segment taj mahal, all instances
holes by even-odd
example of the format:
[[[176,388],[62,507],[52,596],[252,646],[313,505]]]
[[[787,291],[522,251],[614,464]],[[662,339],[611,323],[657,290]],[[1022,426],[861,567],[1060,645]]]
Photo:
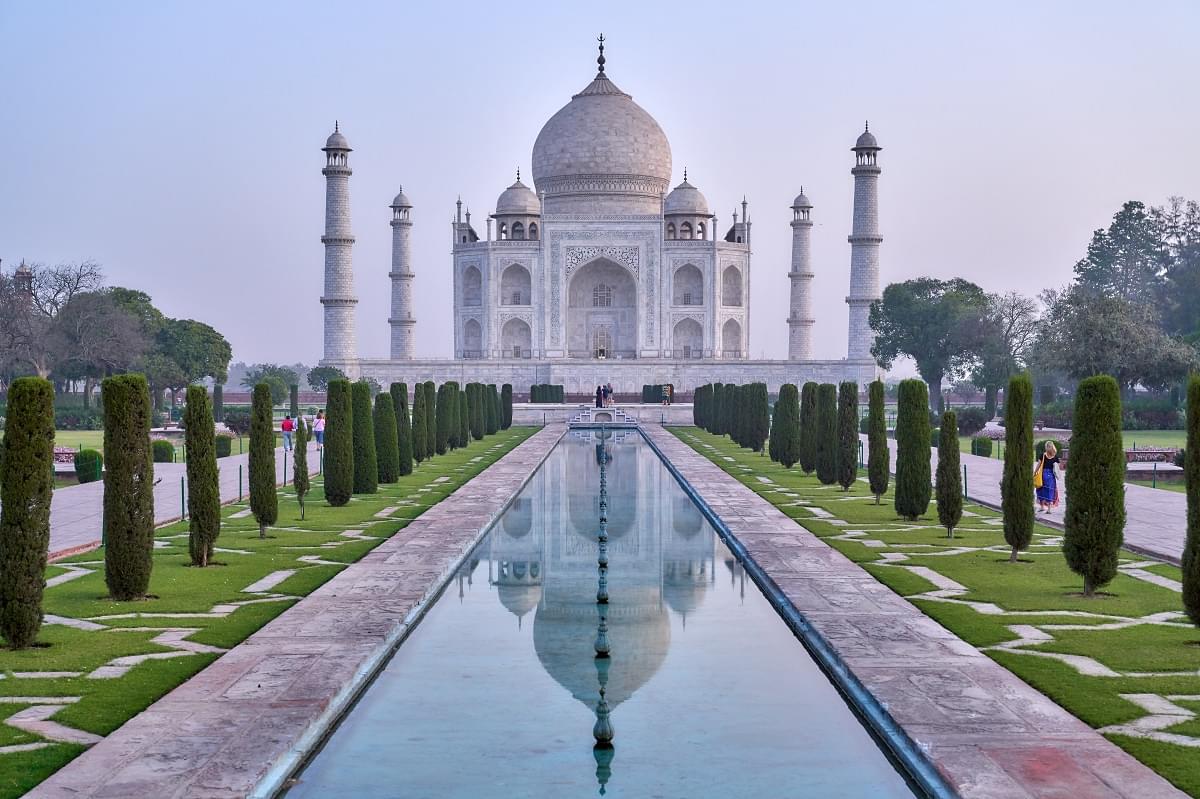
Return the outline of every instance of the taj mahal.
[[[849,321],[846,358],[838,360],[812,360],[812,204],[802,190],[792,203],[792,253],[789,271],[774,268],[762,279],[790,283],[787,360],[751,360],[749,354],[752,223],[745,198],[722,234],[705,195],[684,176],[673,189],[671,143],[655,119],[607,76],[602,37],[596,76],[542,127],[532,151],[532,188],[520,179],[502,191],[481,229],[459,200],[453,223],[453,354],[443,359],[414,359],[416,328],[412,288],[417,272],[410,256],[415,207],[403,190],[390,203],[392,229],[390,358],[363,358],[358,355],[349,191],[351,146],[338,125],[325,144],[326,203],[323,365],[336,366],[352,378],[373,378],[382,384],[430,380],[513,384],[518,392],[533,383],[562,384],[570,394],[589,394],[598,383],[611,383],[618,392],[639,392],[643,384],[673,383],[683,392],[708,382],[766,382],[772,392],[784,383],[870,381],[877,376],[868,317],[871,302],[879,297],[878,142],[868,127],[852,147],[854,188],[848,290]],[[383,288],[381,273],[371,287]]]

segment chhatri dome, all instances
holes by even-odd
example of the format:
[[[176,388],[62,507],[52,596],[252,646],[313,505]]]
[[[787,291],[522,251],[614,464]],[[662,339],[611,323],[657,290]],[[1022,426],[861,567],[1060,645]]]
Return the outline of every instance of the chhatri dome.
[[[682,214],[687,215],[708,216],[710,212],[706,199],[699,189],[688,182],[685,169],[684,180],[668,194],[665,201],[664,212],[668,215]]]
[[[502,215],[540,215],[540,204],[536,196],[531,189],[522,182],[518,170],[516,182],[503,191],[497,200],[495,212],[497,216]]]
[[[672,164],[670,145],[664,132],[654,118],[617,87],[605,74],[603,44],[601,40],[598,73],[591,83],[578,93],[544,125],[535,142],[532,157],[534,182],[539,194],[545,192],[547,213],[593,213],[597,212],[660,213],[661,199],[669,184]]]

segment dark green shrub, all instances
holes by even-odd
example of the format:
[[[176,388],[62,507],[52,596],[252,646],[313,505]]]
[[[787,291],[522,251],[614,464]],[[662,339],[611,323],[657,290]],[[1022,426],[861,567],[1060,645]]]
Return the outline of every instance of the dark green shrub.
[[[103,464],[102,454],[98,451],[93,449],[85,449],[77,452],[74,457],[74,468],[79,483],[88,483],[100,480],[102,476]]]
[[[484,435],[484,421],[481,403],[482,398],[478,383],[469,383],[466,388],[471,437],[480,441]]]
[[[838,481],[838,442],[837,385],[826,383],[819,386],[817,391],[816,412],[816,471],[818,479],[822,484],[831,485]]]
[[[722,410],[723,415],[722,428],[725,433],[735,440],[739,430],[738,425],[740,421],[739,412],[742,408],[742,399],[741,386],[733,384],[726,384],[727,401],[723,403]]]
[[[993,442],[991,438],[978,436],[971,440],[971,454],[984,457],[990,457],[993,452]]]
[[[251,425],[251,415],[248,411],[239,409],[230,409],[225,412],[224,424],[226,428],[238,436],[243,436],[248,435]]]
[[[890,452],[887,441],[887,430],[885,412],[885,403],[886,387],[880,379],[870,383],[868,395],[868,478],[871,491],[876,496],[876,505],[880,504],[881,496],[887,492],[890,476]]]
[[[486,435],[492,435],[499,431],[501,427],[501,417],[502,413],[499,393],[495,384],[488,384],[486,387],[485,400],[485,423],[484,427]]]
[[[353,473],[353,494],[372,494],[378,491],[378,466],[374,430],[371,397],[372,393],[370,384],[361,380],[354,383],[351,388],[352,413]]]
[[[1174,465],[1182,469],[1186,469],[1186,465],[1187,461],[1186,456],[1186,448],[1179,448],[1174,455],[1173,460]]]
[[[1057,394],[1056,386],[1044,384],[1039,387],[1039,405],[1047,405],[1052,403],[1056,400]]]
[[[428,459],[427,422],[427,411],[425,391],[423,383],[415,383],[414,388],[414,393],[412,421],[413,459],[418,464]]]
[[[1066,473],[1066,505],[1063,550],[1069,567],[1084,578],[1084,596],[1089,597],[1115,577],[1125,521],[1124,480],[1126,466],[1121,433],[1121,408],[1119,388],[1113,377],[1105,375],[1088,378],[1080,382],[1076,392],[1070,466]]]
[[[326,422],[324,441],[324,493],[329,504],[336,507],[344,506],[350,501],[354,486],[354,449],[352,388],[350,382],[344,379],[334,379],[329,381],[327,389]]]
[[[800,407],[798,390],[794,384],[785,384],[781,387],[777,404],[776,423],[779,427],[778,452],[778,461],[786,468],[790,468],[798,461],[800,454]]]
[[[897,445],[896,485],[894,502],[897,514],[913,522],[927,511],[932,492],[930,461],[930,447],[931,435],[929,424],[928,389],[923,380],[909,379],[899,383],[896,435]]]
[[[1018,552],[1028,548],[1032,540],[1034,524],[1034,490],[1032,474],[1035,460],[1033,444],[1033,384],[1028,374],[1011,376],[1005,395],[1004,419],[1005,435],[1004,468],[1001,487],[1005,539],[1011,548],[1010,562],[1017,562]]]
[[[2,485],[0,489],[0,632],[12,649],[22,649],[35,643],[43,620],[42,605],[49,540],[53,481],[54,391],[50,381],[35,377],[21,377],[12,381],[8,394],[5,438],[0,446],[5,450]]]
[[[966,407],[957,412],[958,428],[958,434],[962,436],[973,436],[984,428],[991,417],[985,409],[977,407]]]
[[[270,384],[263,382],[254,387],[252,397],[252,422],[250,434],[249,461],[250,505],[252,513],[259,526],[260,538],[266,538],[266,528],[276,523],[278,516],[278,502],[276,489],[275,436],[273,416],[273,403]]]
[[[397,446],[396,416],[390,392],[381,392],[375,396],[374,407],[373,430],[375,437],[375,445],[377,460],[377,476],[379,484],[391,484],[397,482],[399,475],[399,457]]]
[[[1186,613],[1194,625],[1200,626],[1200,459],[1184,457],[1182,465],[1185,471],[1187,498],[1187,522],[1185,544],[1181,560],[1183,605]],[[1200,376],[1192,375],[1189,379],[1187,390],[1187,448],[1195,452],[1200,445]]]
[[[860,434],[868,434],[870,431],[870,420],[869,416],[863,416],[859,421],[858,425]]]
[[[711,389],[711,385],[703,385],[696,388],[693,393],[693,424],[699,428],[704,429],[705,425],[705,406],[708,398],[708,394]]]
[[[438,439],[437,419],[438,410],[437,403],[438,397],[433,381],[427,381],[422,385],[425,392],[426,418],[426,456],[431,459],[435,453],[439,453],[445,449],[439,450],[437,445]]]
[[[755,452],[761,452],[768,435],[770,426],[770,406],[767,385],[761,382],[748,385],[747,396],[750,408],[746,415],[747,433],[747,446]]]
[[[232,452],[233,436],[226,434],[217,434],[214,439],[216,456],[218,458],[229,457]]]
[[[511,427],[513,418],[513,392],[511,384],[505,383],[502,387],[501,392],[502,416],[501,429],[507,430]]]
[[[413,457],[412,425],[409,414],[407,384],[394,382],[389,386],[389,392],[392,396],[397,434],[397,456],[398,476],[404,476],[412,473],[413,467]]]
[[[857,478],[859,445],[857,426],[858,412],[858,383],[851,381],[840,383],[838,397],[838,413],[837,482],[847,492]]]
[[[799,456],[798,461],[804,474],[812,474],[817,466],[817,402],[818,384],[810,381],[803,385],[800,396],[800,411]]]
[[[726,400],[725,391],[725,385],[721,383],[715,383],[713,386],[713,397],[710,411],[712,416],[708,421],[708,431],[715,435],[723,435],[722,422],[724,418],[723,406]]]
[[[215,544],[221,529],[219,474],[217,465],[214,423],[207,393],[203,386],[192,385],[187,388],[187,400],[184,417],[185,431],[187,490],[187,506],[189,521],[189,551],[192,564],[201,567],[207,566],[211,560]]]
[[[936,499],[939,522],[941,526],[947,529],[948,537],[952,539],[954,529],[961,521],[963,508],[962,481],[959,446],[956,436],[946,435],[938,447],[938,458],[936,476]],[[948,411],[943,414],[941,422],[942,430],[958,430],[958,421],[954,411]]]
[[[458,436],[459,446],[465,447],[471,443],[472,438],[470,428],[470,410],[468,404],[468,397],[466,391],[458,391],[459,406],[458,421],[459,425]]]
[[[212,399],[213,405],[213,414],[215,422],[223,422],[224,418],[223,391],[223,384],[214,384]]]
[[[299,416],[298,390],[298,385],[294,384],[289,386],[289,408],[290,414],[293,419],[297,419]]]
[[[450,403],[451,395],[450,383],[447,382],[438,387],[436,399],[435,448],[437,455],[445,454],[449,449],[451,433],[452,412]],[[455,399],[454,407],[457,408],[457,400]]]
[[[158,463],[173,463],[175,459],[175,449],[173,444],[169,441],[162,439],[154,439],[152,442],[152,454],[153,462]]]
[[[307,449],[311,428],[304,418],[299,417],[296,424],[294,438],[293,463],[293,486],[297,497],[301,520],[305,520],[305,498],[310,489],[311,484],[307,459]]]
[[[151,411],[149,388],[145,376],[138,374],[124,374],[106,378],[102,384],[102,401],[104,409],[104,450],[106,457],[103,506],[105,581],[112,598],[121,601],[140,599],[146,594],[151,573],[154,532],[153,488],[154,481],[149,438]]]

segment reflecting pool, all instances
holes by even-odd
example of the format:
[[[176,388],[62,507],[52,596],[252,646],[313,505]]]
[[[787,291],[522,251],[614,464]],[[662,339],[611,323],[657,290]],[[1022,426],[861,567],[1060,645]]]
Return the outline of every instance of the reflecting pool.
[[[615,431],[602,445],[594,433],[574,431],[563,440],[460,569],[451,583],[288,791],[288,797],[708,797],[911,797],[914,793],[637,431]],[[606,490],[607,606],[597,604],[602,459]],[[613,732],[611,748],[596,745],[605,710]],[[610,657],[596,658],[600,624],[604,625]]]

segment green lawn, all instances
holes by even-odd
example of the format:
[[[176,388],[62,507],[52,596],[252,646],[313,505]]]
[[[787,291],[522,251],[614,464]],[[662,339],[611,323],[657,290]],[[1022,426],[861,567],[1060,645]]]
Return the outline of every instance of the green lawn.
[[[114,679],[95,679],[87,675],[121,657],[173,653],[181,650],[152,640],[168,629],[188,628],[187,640],[228,650],[400,529],[534,433],[537,427],[512,428],[427,462],[394,485],[382,485],[376,495],[356,495],[350,504],[339,509],[324,505],[322,480],[315,476],[304,522],[291,488],[281,489],[279,519],[262,540],[253,517],[233,518],[246,504],[227,505],[216,555],[219,564],[201,570],[188,565],[186,522],[158,529],[150,591],[155,598],[133,604],[106,599],[102,550],[80,554],[47,568],[47,578],[69,573],[72,566],[88,570],[82,576],[46,589],[44,613],[97,623],[103,628],[82,630],[60,624],[44,625],[38,641],[45,646],[20,651],[0,650],[0,746],[42,742],[41,738],[4,725],[2,720],[28,704],[3,702],[3,697],[81,697],[53,715],[56,722],[99,735],[107,734],[219,657],[219,653],[185,654],[174,658],[144,660]],[[54,743],[35,751],[0,753],[0,799],[20,796],[84,750],[81,746]],[[270,601],[239,605],[230,614],[180,619],[147,614],[211,612],[214,607],[260,598],[243,590],[269,573],[295,569],[295,573],[269,591]],[[56,677],[17,677],[14,672],[66,672]],[[383,520],[374,518],[381,508],[399,505],[399,509]],[[311,564],[298,558],[316,554],[330,564]],[[368,539],[346,538],[342,532],[354,528]],[[444,476],[451,478],[442,484],[433,481]]]
[[[1087,723],[1103,730],[1106,736],[1189,794],[1200,797],[1200,757],[1196,749],[1160,739],[1131,736],[1125,726],[1150,714],[1129,696],[1200,696],[1200,633],[1184,616],[1179,592],[1140,579],[1132,563],[1145,561],[1141,556],[1123,552],[1123,569],[1098,598],[1086,599],[1079,595],[1083,580],[1068,569],[1060,549],[1061,532],[1038,525],[1033,543],[1018,564],[1009,564],[999,513],[970,503],[952,542],[937,524],[935,505],[913,525],[896,517],[889,494],[876,506],[863,479],[846,494],[794,469],[788,470],[727,440],[693,428],[675,428],[673,432],[726,471],[921,609]],[[1179,724],[1166,731],[1200,740],[1200,703],[1169,699],[1184,710]],[[926,567],[962,585],[965,591],[949,596],[930,596],[934,585],[906,567]],[[1146,568],[1155,575],[1178,581],[1181,570],[1163,563]],[[848,525],[837,525],[814,518],[805,505],[820,507]],[[1084,657],[1092,667],[1083,671],[1053,655]],[[1000,614],[982,613],[969,603],[989,603],[1002,609]],[[1030,627],[1038,633],[1035,637],[1021,637]],[[1108,669],[1108,676],[1090,676]],[[1087,614],[1063,616],[1063,611]]]

